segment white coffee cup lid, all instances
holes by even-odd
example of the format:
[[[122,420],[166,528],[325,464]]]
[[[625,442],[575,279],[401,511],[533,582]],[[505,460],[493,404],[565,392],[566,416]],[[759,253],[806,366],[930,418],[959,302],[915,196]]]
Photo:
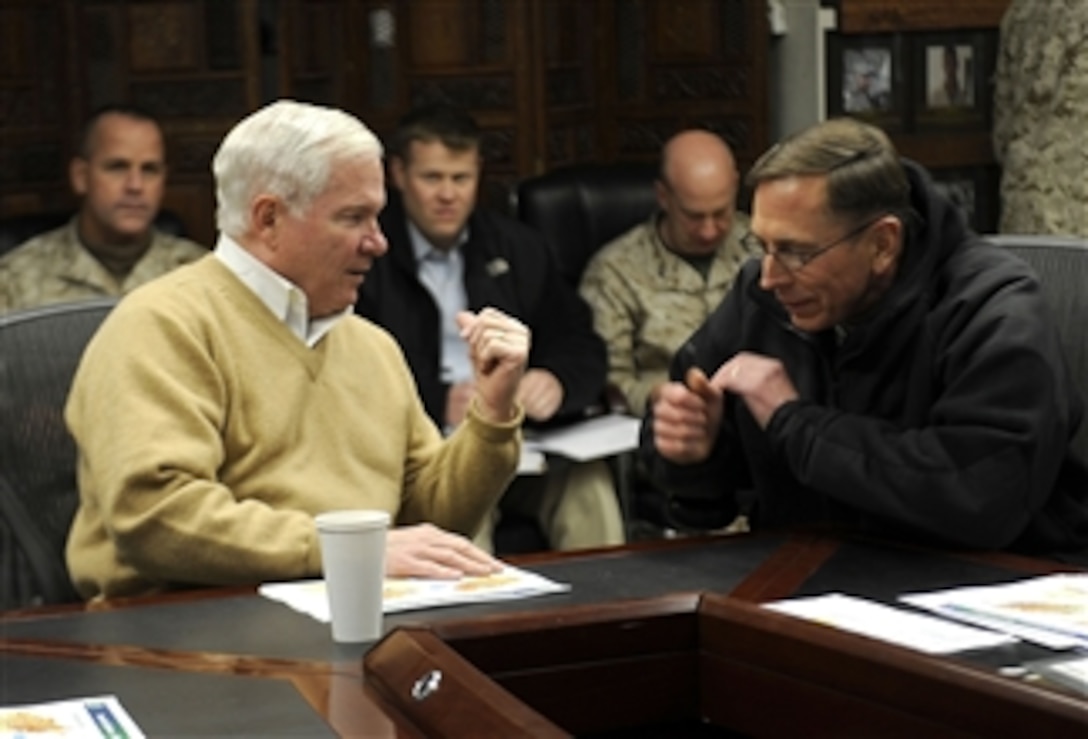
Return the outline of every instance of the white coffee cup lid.
[[[377,510],[340,510],[326,512],[316,515],[315,520],[318,530],[335,532],[342,531],[355,531],[386,527],[390,526],[391,516],[387,511]]]

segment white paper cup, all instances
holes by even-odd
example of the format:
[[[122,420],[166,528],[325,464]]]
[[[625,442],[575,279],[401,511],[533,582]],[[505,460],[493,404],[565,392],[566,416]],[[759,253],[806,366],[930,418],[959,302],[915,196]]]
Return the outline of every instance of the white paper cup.
[[[323,513],[316,516],[315,521],[319,533],[326,587],[329,600],[332,636],[336,642],[363,642],[377,640],[382,635],[382,594],[384,578],[386,533],[391,521],[389,512],[374,510],[343,510]]]

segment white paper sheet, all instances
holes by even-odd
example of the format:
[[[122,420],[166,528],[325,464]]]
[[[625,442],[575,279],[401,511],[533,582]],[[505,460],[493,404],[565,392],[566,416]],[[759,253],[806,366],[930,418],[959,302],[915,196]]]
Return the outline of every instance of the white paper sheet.
[[[507,565],[499,572],[489,576],[464,578],[457,580],[440,580],[405,578],[386,578],[383,590],[383,612],[387,614],[405,611],[469,603],[518,599],[568,591],[571,586],[550,580],[538,574]],[[259,593],[267,598],[281,602],[322,622],[329,622],[330,616],[325,581],[320,579],[278,583],[267,583],[259,586]]]
[[[610,414],[592,418],[561,428],[526,435],[526,445],[532,449],[565,457],[581,462],[605,458],[633,450],[638,447],[641,419],[623,414]]]
[[[963,622],[972,623],[1015,635],[1023,639],[1054,649],[1079,647],[1088,649],[1088,574],[1056,574],[996,585],[957,588],[927,593],[910,594],[900,597],[905,602]]]
[[[143,739],[144,735],[115,696],[108,695],[28,705],[0,707],[0,739],[20,739],[61,737],[83,739]]]
[[[529,442],[524,442],[521,448],[517,475],[540,475],[546,473],[547,465],[543,452],[537,449]]]
[[[766,608],[830,626],[931,654],[943,654],[972,649],[991,647],[1016,640],[1008,635],[966,626],[929,616],[909,612],[844,594],[832,593],[819,596],[786,600],[765,604]]]

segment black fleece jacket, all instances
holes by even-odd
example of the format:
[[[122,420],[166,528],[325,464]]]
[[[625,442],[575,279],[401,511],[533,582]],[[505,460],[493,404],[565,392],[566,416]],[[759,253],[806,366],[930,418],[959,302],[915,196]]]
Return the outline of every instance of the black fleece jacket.
[[[933,189],[925,170],[905,161],[918,220],[910,225],[897,281],[867,321],[849,329],[840,344],[832,331],[812,335],[795,329],[773,295],[759,288],[760,260],[748,262],[726,299],[675,357],[670,375],[677,380],[694,364],[710,374],[740,350],[781,359],[801,398],[779,408],[764,431],[759,428],[741,400],[727,395],[722,432],[710,458],[700,465],[678,466],[663,460],[653,448],[650,415],[643,427],[643,452],[653,471],[676,496],[678,504],[718,505],[725,521],[735,511],[737,490],[755,491],[755,525],[827,524],[873,533],[986,549],[1014,549],[1036,553],[1084,550],[1088,545],[1088,468],[1073,456],[1069,442],[1082,420],[1083,406],[1063,360],[1056,328],[1049,323],[1037,279],[1022,261],[970,232],[959,212]]]
[[[512,218],[477,208],[468,221],[469,240],[461,246],[465,263],[465,285],[470,310],[477,311],[490,305],[524,322],[532,332],[528,367],[550,370],[564,388],[564,398],[553,422],[573,419],[601,400],[606,379],[607,357],[603,343],[594,331],[589,307],[562,278],[553,254],[543,236]],[[418,278],[417,262],[407,229],[407,217],[399,196],[393,191],[379,221],[389,244],[389,252],[375,262],[363,283],[355,311],[388,330],[399,343],[412,370],[426,411],[442,427],[449,386],[441,381],[440,313],[431,295]]]

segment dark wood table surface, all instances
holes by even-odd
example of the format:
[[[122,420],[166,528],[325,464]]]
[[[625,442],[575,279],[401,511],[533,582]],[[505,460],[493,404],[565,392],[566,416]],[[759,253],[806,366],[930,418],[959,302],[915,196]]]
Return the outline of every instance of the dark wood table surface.
[[[363,677],[362,659],[373,644],[335,644],[326,625],[258,595],[253,587],[196,590],[96,604],[53,607],[0,614],[0,704],[13,705],[105,694],[115,694],[148,736],[417,736],[421,733]],[[642,542],[620,548],[519,557],[514,563],[572,586],[570,592],[514,601],[441,608],[386,616],[385,631],[423,628],[459,636],[498,633],[512,620],[538,619],[541,624],[559,623],[567,614],[684,607],[702,594],[718,594],[736,602],[756,604],[786,597],[841,591],[892,605],[899,594],[954,586],[998,583],[1071,568],[1052,562],[1008,555],[951,552],[850,539],[816,533],[771,533]],[[979,652],[938,658],[918,655],[917,660],[951,661],[996,676],[999,669],[1051,655],[1047,650],[1020,643]]]

